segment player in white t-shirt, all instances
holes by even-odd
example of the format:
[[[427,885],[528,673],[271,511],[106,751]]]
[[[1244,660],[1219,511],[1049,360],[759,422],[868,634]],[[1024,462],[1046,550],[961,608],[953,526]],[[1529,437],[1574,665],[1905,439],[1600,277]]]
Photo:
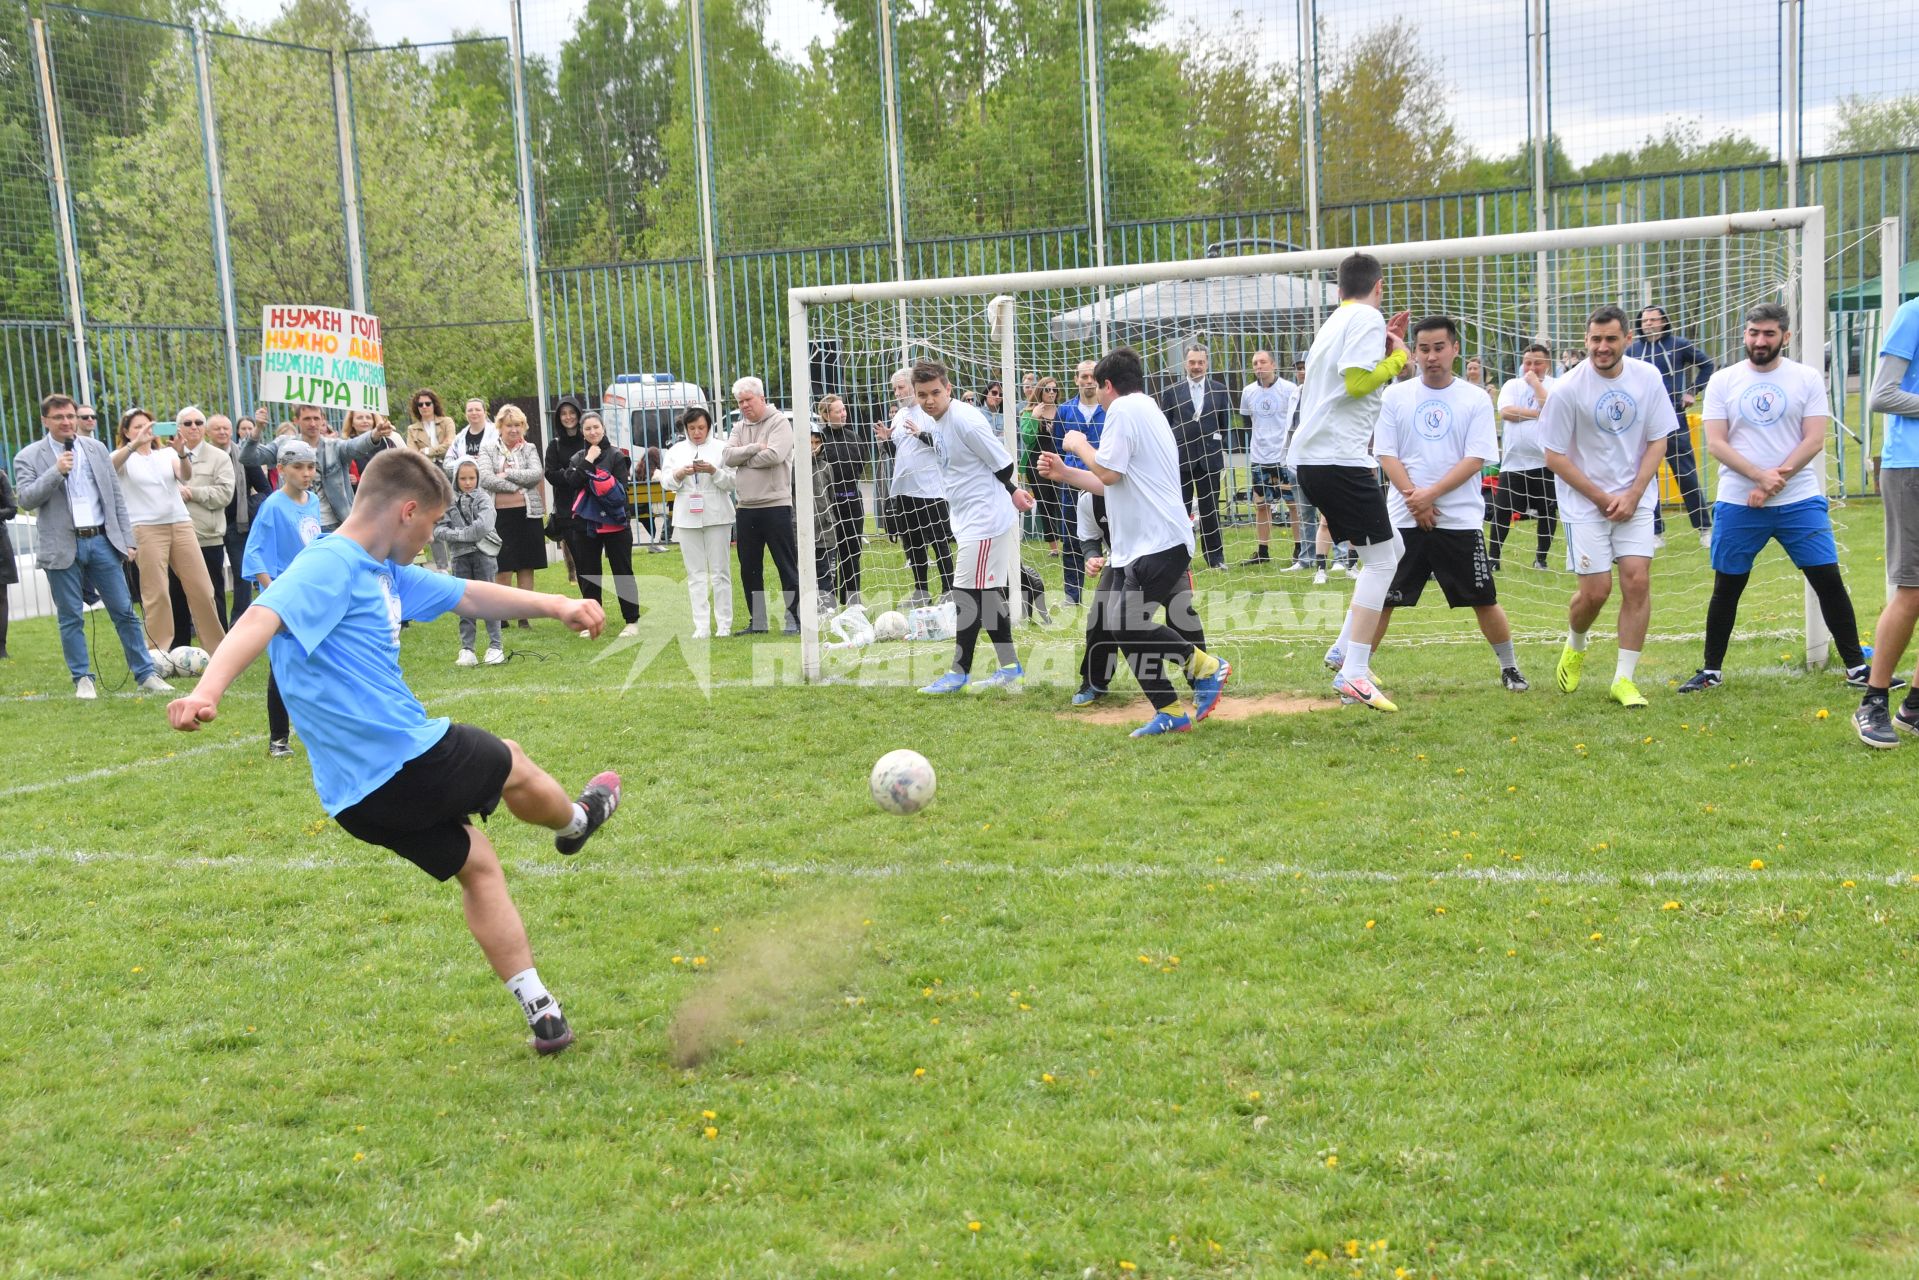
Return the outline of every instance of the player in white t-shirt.
[[[1404,547],[1372,640],[1375,652],[1384,639],[1394,608],[1416,606],[1429,579],[1437,578],[1450,608],[1470,607],[1495,654],[1504,688],[1523,693],[1529,686],[1516,664],[1509,622],[1500,604],[1481,534],[1484,509],[1477,481],[1482,468],[1498,452],[1491,403],[1483,388],[1453,375],[1461,347],[1456,323],[1448,316],[1436,315],[1419,320],[1411,330],[1413,361],[1421,376],[1387,389],[1375,431],[1374,450],[1391,485],[1386,500]]]
[[[1537,539],[1534,569],[1545,570],[1558,518],[1556,483],[1546,464],[1538,433],[1538,420],[1558,380],[1549,376],[1551,353],[1546,345],[1537,341],[1526,346],[1521,357],[1521,375],[1504,383],[1498,397],[1498,415],[1504,426],[1504,445],[1495,492],[1489,558],[1495,573],[1500,569],[1504,543],[1517,519],[1533,518]]]
[[[1769,540],[1778,540],[1817,596],[1827,628],[1846,666],[1848,683],[1865,689],[1870,669],[1860,643],[1854,608],[1842,579],[1824,485],[1824,448],[1831,417],[1825,381],[1814,368],[1781,356],[1789,335],[1789,312],[1779,303],[1752,306],[1745,316],[1744,341],[1747,360],[1714,373],[1706,386],[1703,429],[1709,452],[1721,463],[1710,554],[1716,580],[1707,613],[1702,668],[1678,689],[1685,694],[1722,684],[1722,665],[1754,559]]]
[[[1648,705],[1633,680],[1650,621],[1650,563],[1655,551],[1654,516],[1658,496],[1651,486],[1677,420],[1656,367],[1624,355],[1631,328],[1622,310],[1608,304],[1591,313],[1586,328],[1587,358],[1559,381],[1540,418],[1540,438],[1548,467],[1556,478],[1561,517],[1567,531],[1568,566],[1580,577],[1569,610],[1569,637],[1555,671],[1559,689],[1569,693],[1578,688],[1589,630],[1610,595],[1616,563],[1622,597],[1618,621],[1619,652],[1610,696],[1627,708]]]
[[[1018,514],[1033,510],[1033,498],[1015,484],[1013,458],[978,408],[955,399],[946,366],[934,360],[919,360],[911,369],[912,384],[924,419],[902,418],[905,439],[897,442],[902,457],[923,450],[934,454],[959,548],[953,587],[958,621],[954,668],[919,692],[944,695],[968,687],[978,634],[985,629],[995,648],[998,667],[973,689],[1018,688],[1023,674],[1012,640],[1009,583],[1018,566]]]
[[[942,597],[953,589],[954,564],[950,515],[936,458],[930,450],[900,447],[907,423],[923,428],[928,424],[915,396],[911,369],[901,368],[891,375],[890,384],[897,404],[889,424],[875,427],[875,436],[895,455],[884,519],[887,532],[900,541],[914,581],[914,590],[901,604],[906,610],[933,602],[928,590],[928,551],[932,553],[939,575]]]
[[[1408,362],[1404,336],[1409,314],[1400,311],[1389,322],[1381,313],[1384,274],[1376,257],[1354,252],[1336,269],[1341,304],[1320,329],[1308,353],[1306,379],[1301,392],[1301,421],[1287,453],[1303,495],[1315,506],[1334,539],[1354,545],[1359,563],[1350,610],[1332,651],[1343,655],[1333,684],[1342,699],[1393,712],[1398,709],[1374,684],[1370,673],[1371,644],[1357,638],[1373,636],[1399,556],[1400,541],[1391,523],[1370,448],[1383,387],[1391,385]]]
[[[1255,379],[1243,388],[1237,410],[1249,423],[1249,457],[1251,489],[1255,505],[1257,550],[1242,566],[1253,566],[1271,562],[1269,548],[1273,503],[1286,502],[1295,545],[1287,569],[1297,569],[1304,550],[1292,475],[1285,463],[1288,438],[1300,389],[1296,384],[1279,377],[1277,361],[1269,351],[1259,350],[1251,358]]]
[[[1124,657],[1154,708],[1154,716],[1130,735],[1139,738],[1186,731],[1211,714],[1231,673],[1230,665],[1203,650],[1204,640],[1192,602],[1193,527],[1183,495],[1177,444],[1162,409],[1144,390],[1144,365],[1136,351],[1122,347],[1102,357],[1093,371],[1106,417],[1097,449],[1077,430],[1067,432],[1061,446],[1084,464],[1086,469],[1067,468],[1059,455],[1044,454],[1040,461],[1043,476],[1104,497],[1112,547],[1096,587],[1085,662],[1088,685],[1075,695],[1074,705],[1084,705],[1105,692],[1091,685],[1095,672],[1110,672],[1114,664],[1093,651],[1110,644]],[[1191,713],[1179,705],[1168,672],[1175,666],[1186,674],[1195,695]],[[1163,608],[1167,622],[1154,621]]]

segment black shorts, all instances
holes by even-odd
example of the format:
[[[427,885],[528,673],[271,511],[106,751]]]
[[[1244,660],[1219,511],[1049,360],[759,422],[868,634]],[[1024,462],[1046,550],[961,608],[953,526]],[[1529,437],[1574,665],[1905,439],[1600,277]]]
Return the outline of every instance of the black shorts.
[[[412,759],[376,790],[335,816],[340,826],[359,841],[391,849],[443,883],[462,870],[469,852],[468,816],[476,814],[483,820],[497,808],[512,767],[512,752],[501,739],[472,726],[452,723],[438,744]]]
[[[1378,473],[1370,468],[1313,464],[1303,464],[1294,469],[1298,484],[1306,500],[1316,508],[1335,541],[1348,542],[1357,547],[1392,542],[1394,531]]]
[[[1405,547],[1386,596],[1387,606],[1410,607],[1418,603],[1428,578],[1437,578],[1450,608],[1490,606],[1497,603],[1496,587],[1480,530],[1424,529],[1415,527],[1399,529]]]

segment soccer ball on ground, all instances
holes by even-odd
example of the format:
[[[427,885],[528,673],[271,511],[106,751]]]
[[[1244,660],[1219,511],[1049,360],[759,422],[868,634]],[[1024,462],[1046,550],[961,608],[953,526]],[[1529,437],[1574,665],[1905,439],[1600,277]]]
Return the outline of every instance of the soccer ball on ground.
[[[210,661],[210,655],[203,649],[191,646],[181,646],[169,651],[166,656],[172,667],[174,675],[198,677],[204,673]]]
[[[872,623],[875,639],[882,641],[896,641],[905,639],[908,632],[908,625],[905,615],[898,611],[889,610],[880,614]]]
[[[156,675],[163,679],[172,678],[180,674],[168,652],[153,648],[149,648],[148,653]]]
[[[908,749],[899,749],[886,754],[876,762],[869,779],[870,792],[876,804],[889,813],[908,815],[919,812],[933,801],[936,789],[936,777],[933,768],[923,755]]]

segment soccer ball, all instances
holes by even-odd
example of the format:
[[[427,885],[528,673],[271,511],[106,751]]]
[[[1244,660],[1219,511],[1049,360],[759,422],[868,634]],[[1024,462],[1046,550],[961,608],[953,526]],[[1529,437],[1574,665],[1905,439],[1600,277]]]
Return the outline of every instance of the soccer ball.
[[[936,789],[936,774],[925,757],[912,750],[900,749],[888,753],[880,758],[873,768],[869,781],[870,792],[876,804],[889,813],[908,815],[919,812],[933,801]]]
[[[172,650],[166,655],[172,666],[174,675],[196,677],[204,673],[210,661],[210,656],[204,649],[190,646],[181,646]]]
[[[885,611],[873,620],[873,629],[875,638],[880,641],[896,641],[905,639],[908,633],[908,624],[904,615],[898,611]]]
[[[180,674],[168,652],[151,647],[148,652],[156,675],[163,679],[174,677]]]

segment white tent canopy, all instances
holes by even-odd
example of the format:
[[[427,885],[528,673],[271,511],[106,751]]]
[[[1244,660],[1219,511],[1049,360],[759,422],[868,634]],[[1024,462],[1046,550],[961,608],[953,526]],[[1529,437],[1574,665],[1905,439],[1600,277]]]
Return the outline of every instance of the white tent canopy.
[[[1052,338],[1065,344],[1098,340],[1103,322],[1116,335],[1131,338],[1166,331],[1268,331],[1313,326],[1316,300],[1320,316],[1338,307],[1337,286],[1299,275],[1269,273],[1157,282],[1128,289],[1109,298],[1054,315],[1048,321]]]

